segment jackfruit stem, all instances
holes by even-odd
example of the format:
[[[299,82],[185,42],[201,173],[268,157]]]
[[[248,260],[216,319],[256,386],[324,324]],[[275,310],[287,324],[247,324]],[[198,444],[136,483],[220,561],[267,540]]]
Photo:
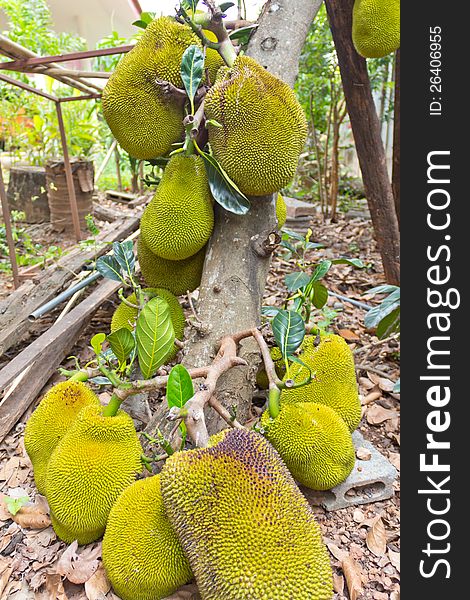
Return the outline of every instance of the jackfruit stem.
[[[69,379],[69,381],[75,381],[86,382],[88,379],[88,375],[86,372],[82,371],[76,371]]]
[[[122,401],[122,399],[118,397],[114,392],[108,404],[108,405],[103,408],[102,415],[105,417],[114,417],[117,413],[120,408]]]
[[[281,393],[280,389],[276,387],[269,388],[268,406],[268,410],[271,418],[275,419],[279,415],[280,411],[280,397]]]

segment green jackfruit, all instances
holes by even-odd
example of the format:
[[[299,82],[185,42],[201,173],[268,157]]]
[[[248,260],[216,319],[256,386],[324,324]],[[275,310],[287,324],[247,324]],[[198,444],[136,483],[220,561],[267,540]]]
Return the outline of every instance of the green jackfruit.
[[[212,233],[214,222],[214,213],[207,175],[202,157],[194,155],[188,156],[177,154],[172,157],[166,167],[154,197],[145,210],[141,219],[141,235],[147,247],[156,255],[168,260],[184,260],[194,255],[204,247]]]
[[[281,229],[284,225],[286,221],[287,217],[287,206],[283,197],[281,194],[278,194],[276,201],[276,215],[278,223],[278,228]]]
[[[148,285],[154,287],[165,288],[177,296],[185,294],[194,290],[200,285],[204,263],[206,247],[187,259],[178,261],[168,260],[159,257],[150,250],[140,236],[138,240],[137,248],[137,252],[139,263],[143,277]]]
[[[285,405],[275,419],[271,419],[268,410],[262,415],[261,422],[265,437],[271,442],[281,456],[292,475],[300,483],[314,490],[325,490],[330,489],[345,480],[355,465],[355,451],[350,431],[341,417],[331,408],[325,405],[307,402]]]
[[[230,177],[245,194],[260,196],[276,192],[288,184],[294,176],[300,154],[306,141],[307,125],[303,110],[289,86],[268,72],[253,59],[246,56],[238,56],[232,68],[224,67],[219,69],[215,84],[208,92],[205,99],[205,111],[207,118],[217,121],[222,127],[208,124],[209,140],[215,157]]]
[[[183,128],[182,121],[184,117],[183,103],[167,97],[160,86],[156,84],[156,80],[166,81],[181,89],[183,85],[180,72],[181,59],[188,46],[193,45],[201,46],[201,42],[188,26],[180,24],[170,17],[161,17],[152,21],[147,27],[134,48],[121,59],[117,67],[104,89],[102,97],[103,114],[113,134],[123,148],[132,156],[139,159],[150,159],[167,154],[172,148],[172,144],[183,140]]]
[[[51,512],[52,525],[59,538],[68,543],[78,539],[78,544],[87,544],[102,536],[110,510],[120,493],[135,480],[136,474],[141,471],[141,459],[142,449],[133,424],[131,417],[121,410],[113,417],[102,417],[102,407],[89,406],[82,409],[74,423],[53,452],[48,465],[46,481],[46,495]]]
[[[160,478],[158,475],[137,481],[123,491],[112,508],[108,520],[103,540],[102,553],[103,565],[116,594],[123,600],[159,600],[173,594],[178,588],[191,580],[192,576],[188,561],[185,557],[180,543],[166,516],[160,489]]]
[[[239,429],[233,429],[214,436],[210,447],[175,453],[167,461],[161,473],[161,489],[167,515],[181,542],[196,579],[203,600],[330,600],[332,596],[332,575],[328,555],[312,511],[275,449],[258,433]]]
[[[351,431],[355,430],[361,420],[361,407],[356,379],[354,360],[351,350],[342,337],[332,334],[323,334],[318,338],[314,336],[308,336],[304,339],[299,357],[311,370],[315,375],[314,380],[308,384],[299,388],[283,390],[281,396],[281,407],[285,405],[300,402],[313,402],[323,404],[331,407],[342,417]],[[308,377],[308,370],[297,363],[293,363],[290,369],[290,376],[295,382],[299,383]]]
[[[46,393],[26,424],[24,436],[25,448],[33,466],[35,482],[38,490],[41,494],[45,495],[45,482],[48,463],[53,451],[74,421],[83,407],[90,405],[99,406],[99,400],[92,390],[84,383],[77,381],[65,381],[55,385]]]
[[[381,58],[397,50],[400,46],[400,0],[355,0],[353,9],[352,36],[353,42],[357,52],[365,58]]]
[[[283,379],[286,371],[285,364],[283,359],[281,350],[277,347],[271,347],[270,350],[270,354],[275,366],[275,370],[277,375],[279,379]],[[265,369],[262,362],[258,371],[256,378],[256,382],[259,388],[263,389],[267,389],[269,387],[269,383]]]

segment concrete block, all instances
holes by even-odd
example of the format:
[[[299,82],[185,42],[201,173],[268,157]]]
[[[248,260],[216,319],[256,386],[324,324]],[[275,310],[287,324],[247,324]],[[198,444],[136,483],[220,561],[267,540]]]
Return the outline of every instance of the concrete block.
[[[287,214],[289,218],[294,219],[300,217],[311,216],[316,214],[317,210],[314,204],[289,197],[284,197],[285,202],[287,207]]]
[[[361,447],[369,450],[371,454],[370,460],[360,460],[356,458],[356,463],[349,477],[342,483],[328,491],[315,491],[301,486],[302,491],[310,503],[314,505],[319,505],[329,511],[336,510],[352,506],[386,500],[394,495],[393,483],[397,477],[397,470],[370,442],[366,441],[357,430],[352,435],[356,450]]]

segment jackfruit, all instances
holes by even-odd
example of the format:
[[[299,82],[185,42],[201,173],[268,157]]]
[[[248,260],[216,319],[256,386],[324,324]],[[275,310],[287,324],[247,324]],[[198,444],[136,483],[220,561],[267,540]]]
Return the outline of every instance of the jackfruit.
[[[278,229],[281,229],[284,225],[286,221],[287,217],[287,206],[283,197],[281,194],[278,194],[276,201],[276,215],[278,223]]]
[[[201,42],[188,26],[180,24],[170,17],[160,17],[150,22],[133,49],[121,59],[105,87],[102,96],[103,114],[114,136],[124,150],[136,159],[150,159],[167,154],[172,148],[172,144],[183,140],[183,120],[184,116],[183,103],[167,97],[160,86],[155,83],[156,80],[166,81],[180,89],[184,88],[180,72],[182,56],[189,45],[201,46]]]
[[[313,402],[323,404],[331,407],[341,416],[348,426],[351,432],[355,430],[361,418],[361,407],[356,379],[354,360],[351,350],[342,337],[332,334],[322,334],[318,337],[314,336],[307,336],[303,341],[299,357],[311,370],[315,377],[309,384],[298,388],[283,390],[281,396],[281,410],[284,405],[300,402]],[[299,383],[308,377],[308,369],[294,362],[290,369],[290,378]]]
[[[159,257],[149,250],[141,236],[138,238],[137,253],[142,275],[148,285],[167,289],[175,295],[178,296],[194,290],[200,285],[204,263],[206,247],[203,248],[193,256],[187,259],[178,261],[168,260]]]
[[[167,515],[181,542],[194,574],[203,600],[328,600],[332,597],[332,575],[328,555],[312,510],[299,490],[276,450],[258,432],[233,429],[216,435],[210,442],[210,447],[175,453],[167,461],[160,475],[162,494]]]
[[[345,480],[355,465],[355,451],[350,431],[340,416],[331,408],[325,405],[307,402],[284,406],[276,418],[272,420],[267,410],[263,415],[260,422],[265,436],[278,451],[296,481],[314,490],[325,490],[330,489]]]
[[[99,406],[99,400],[92,390],[84,383],[77,381],[65,381],[55,385],[46,393],[26,424],[24,436],[24,442],[27,453],[32,462],[36,487],[41,494],[45,495],[45,483],[48,463],[53,451],[74,421],[83,407],[90,405]]]
[[[147,247],[156,255],[167,260],[182,260],[193,256],[205,246],[212,233],[214,222],[214,215],[209,185],[203,158],[196,155],[186,156],[182,154],[176,154],[170,160],[166,167],[154,197],[143,213],[140,225],[142,237]]]
[[[365,58],[381,58],[397,50],[400,46],[400,0],[355,0],[353,10],[352,33],[353,42],[357,52]]]
[[[294,93],[289,86],[268,72],[253,59],[246,56],[238,56],[231,68],[225,67],[220,68],[214,86],[208,90],[205,99],[205,112],[208,119],[216,120],[221,127],[208,123],[209,139],[214,156],[229,176],[245,194],[259,196],[276,192],[288,184],[294,176],[300,154],[306,141],[307,125],[304,113]]]
[[[116,594],[123,600],[159,600],[172,594],[182,585],[189,582],[192,578],[191,570],[180,543],[166,516],[160,489],[160,477],[157,475],[137,481],[123,491],[112,508],[110,512],[103,539],[102,552],[103,565]]]
[[[46,480],[46,496],[50,507],[52,524],[55,531],[59,538],[68,543],[77,540],[79,544],[87,544],[102,536],[110,510],[120,493],[134,481],[137,473],[141,471],[141,459],[142,449],[133,424],[131,417],[121,410],[113,417],[102,417],[102,407],[89,406],[82,409],[74,423],[53,452],[48,465]]]
[[[284,376],[286,371],[285,364],[283,359],[281,350],[277,347],[272,347],[269,351],[275,366],[275,370],[278,377],[282,380]],[[269,387],[269,383],[265,368],[263,362],[261,364],[256,377],[256,382],[259,388],[263,389],[267,389]]]

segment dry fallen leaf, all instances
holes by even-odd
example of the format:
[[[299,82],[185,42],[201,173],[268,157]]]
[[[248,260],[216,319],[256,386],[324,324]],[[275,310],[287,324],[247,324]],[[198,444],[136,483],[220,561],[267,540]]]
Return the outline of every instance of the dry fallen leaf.
[[[48,527],[52,524],[49,515],[43,512],[41,506],[34,505],[22,507],[16,514],[12,516],[13,521],[24,528],[37,529],[43,529]]]
[[[379,405],[374,405],[368,408],[366,415],[367,422],[372,425],[377,425],[387,420],[397,416],[400,414],[396,411],[386,409]]]
[[[201,597],[195,584],[190,584],[182,587],[170,596],[163,600],[200,600]]]
[[[391,452],[389,452],[388,458],[392,465],[399,471],[400,471],[400,454]]]
[[[47,595],[43,596],[49,600],[69,600],[64,590],[63,584],[60,575],[56,574],[46,573],[46,594]]]
[[[371,403],[381,398],[382,396],[381,392],[377,391],[374,391],[364,396],[361,402],[362,405],[366,405]]]
[[[374,373],[368,373],[369,379],[375,384],[379,386],[379,388],[386,392],[392,392],[394,388],[395,383],[389,379],[379,376]]]
[[[12,559],[0,557],[0,596],[1,596],[8,582],[13,571]]]
[[[395,567],[398,572],[400,572],[400,554],[399,552],[395,552],[391,550],[388,550],[388,556],[392,565]]]
[[[348,329],[338,329],[338,334],[346,340],[350,342],[359,342],[360,338],[358,334]]]
[[[347,587],[349,592],[350,600],[357,600],[362,592],[362,584],[361,573],[359,565],[351,557],[347,556],[342,562],[342,569],[345,576]]]
[[[385,527],[383,522],[381,518],[379,518],[370,529],[367,533],[366,540],[366,544],[369,549],[374,555],[379,556],[383,556],[386,551],[387,537]]]
[[[342,595],[343,594],[345,581],[343,576],[335,573],[333,573],[333,588],[335,592]]]
[[[356,456],[359,460],[368,461],[371,459],[372,454],[370,450],[366,448],[362,447],[358,447],[356,451]]]
[[[359,509],[355,509],[353,513],[353,518],[356,523],[361,523],[364,521],[365,517],[364,513]]]
[[[347,552],[341,549],[335,544],[331,542],[327,542],[326,544],[328,549],[330,552],[337,560],[342,561],[346,559],[349,556]]]
[[[88,600],[99,600],[105,596],[111,587],[110,581],[108,579],[105,572],[104,568],[101,563],[95,572],[85,583],[85,590],[86,596]]]
[[[89,580],[98,568],[99,564],[98,558],[101,554],[101,544],[95,548],[85,549],[79,556],[76,552],[78,548],[78,544],[75,540],[64,552],[60,558],[56,566],[56,573],[67,578],[71,582],[77,584],[82,584]]]

